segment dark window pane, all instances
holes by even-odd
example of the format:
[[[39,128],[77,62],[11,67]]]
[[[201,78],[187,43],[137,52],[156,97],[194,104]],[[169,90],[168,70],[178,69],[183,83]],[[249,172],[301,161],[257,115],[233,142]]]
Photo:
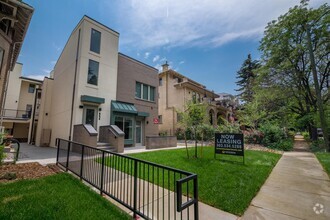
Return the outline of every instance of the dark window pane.
[[[33,84],[29,84],[28,92],[30,93],[34,93],[35,89],[35,85]]]
[[[150,85],[150,101],[155,101],[155,87],[151,87]]]
[[[148,86],[143,84],[143,98],[144,100],[148,100]]]
[[[86,109],[86,118],[85,122],[86,124],[90,124],[90,125],[94,126],[95,112],[95,110],[93,109]]]
[[[135,97],[140,98],[141,98],[141,83],[137,82],[136,83],[136,88]]]
[[[95,61],[91,60],[89,60],[88,74],[88,78],[87,82],[90,84],[97,85],[98,83],[98,77],[99,67],[99,63]]]
[[[124,130],[123,117],[116,116],[115,119],[115,125],[119,127],[123,132]]]
[[[100,48],[101,38],[101,34],[100,32],[93,29],[91,31],[91,37],[90,50],[96,53],[100,53]]]

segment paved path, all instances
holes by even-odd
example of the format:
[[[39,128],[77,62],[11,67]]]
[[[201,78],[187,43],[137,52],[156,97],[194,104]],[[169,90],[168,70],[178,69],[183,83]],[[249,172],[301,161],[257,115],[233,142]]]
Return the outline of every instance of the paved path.
[[[295,142],[294,152],[285,152],[273,170],[271,174],[257,195],[252,201],[250,206],[244,214],[242,219],[265,219],[269,220],[288,219],[330,219],[330,181],[328,176],[325,172],[315,156],[308,151],[308,145],[298,135]]]

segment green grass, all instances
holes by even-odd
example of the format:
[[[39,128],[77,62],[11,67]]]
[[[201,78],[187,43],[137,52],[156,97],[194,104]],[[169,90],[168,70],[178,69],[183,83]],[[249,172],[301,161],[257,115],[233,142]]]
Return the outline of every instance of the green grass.
[[[330,153],[325,152],[323,153],[317,152],[319,153],[315,153],[317,158],[318,158],[319,161],[322,165],[324,169],[325,169],[329,176],[330,176]]]
[[[229,156],[225,155],[217,155],[217,160],[214,159],[214,147],[205,147],[203,158],[193,159],[195,158],[187,158],[185,149],[159,151],[135,154],[131,154],[130,156],[184,170],[198,174],[199,194],[199,200],[205,203],[225,211],[238,215],[242,215],[267,178],[273,168],[281,156],[277,154],[257,151],[245,151],[245,165],[242,164],[242,157]],[[189,148],[190,155],[193,155],[194,148]]]
[[[131,218],[109,202],[83,184],[77,179],[68,174],[62,173],[34,180],[24,180],[11,183],[0,184],[0,219],[84,219],[131,219]]]

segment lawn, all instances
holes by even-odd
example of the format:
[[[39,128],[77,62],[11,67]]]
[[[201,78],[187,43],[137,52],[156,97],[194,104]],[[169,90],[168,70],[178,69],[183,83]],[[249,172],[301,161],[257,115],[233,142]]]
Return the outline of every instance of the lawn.
[[[203,158],[193,159],[187,159],[186,153],[186,149],[168,150],[158,151],[135,154],[129,154],[133,157],[161,164],[176,168],[195,173],[198,175],[199,193],[199,200],[210,205],[225,211],[238,215],[242,215],[269,175],[275,165],[282,155],[272,153],[257,151],[245,151],[245,165],[242,164],[242,157],[229,156],[225,155],[217,155],[217,159],[214,159],[214,147],[204,147]],[[190,147],[190,155],[192,155],[194,149]]]
[[[324,169],[325,169],[329,176],[330,176],[330,153],[326,153],[325,151],[324,153],[318,152],[320,153],[315,153],[317,158],[318,158],[319,162],[321,163]]]
[[[34,180],[24,180],[11,183],[0,184],[0,219],[131,219],[131,217],[124,213],[109,202],[83,184],[77,179],[65,173],[62,173]]]

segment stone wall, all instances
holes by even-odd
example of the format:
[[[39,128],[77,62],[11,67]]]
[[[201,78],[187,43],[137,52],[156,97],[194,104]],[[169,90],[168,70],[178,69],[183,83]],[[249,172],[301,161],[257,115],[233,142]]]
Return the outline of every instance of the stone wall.
[[[173,147],[177,147],[177,137],[175,136],[147,136],[146,139],[146,149],[155,149],[162,148]]]

